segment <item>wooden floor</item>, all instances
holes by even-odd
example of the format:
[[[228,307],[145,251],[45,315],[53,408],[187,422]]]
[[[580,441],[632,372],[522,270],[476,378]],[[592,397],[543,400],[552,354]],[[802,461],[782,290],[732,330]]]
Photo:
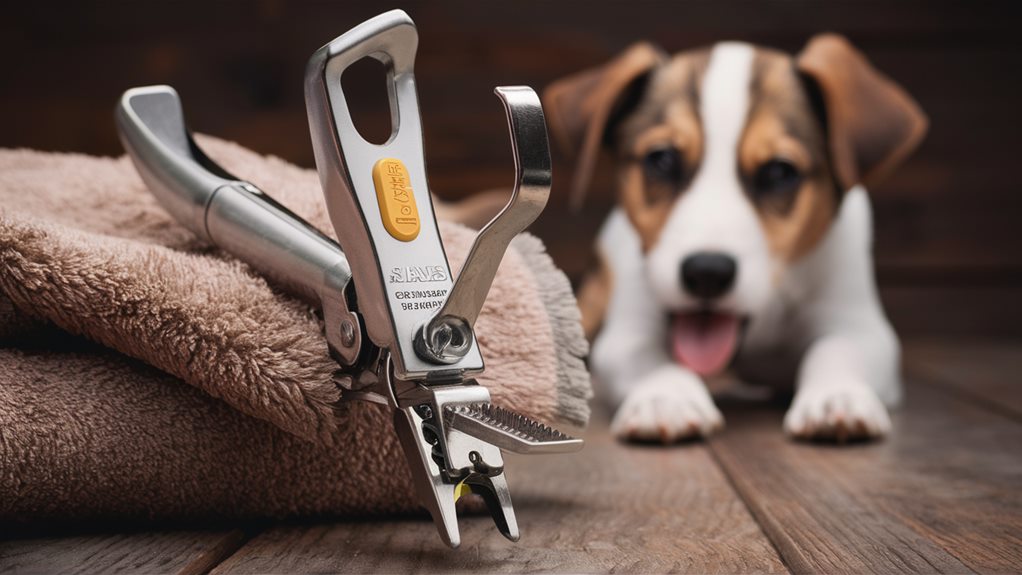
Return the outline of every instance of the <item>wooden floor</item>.
[[[0,572],[172,572],[177,573],[358,572],[881,572],[1020,572],[1022,563],[1022,344],[913,343],[907,346],[907,404],[895,416],[895,436],[883,443],[841,446],[792,443],[780,434],[783,405],[724,404],[728,429],[708,443],[696,442],[669,448],[619,445],[608,437],[605,421],[598,421],[589,432],[587,448],[575,456],[510,460],[508,471],[523,537],[517,545],[502,539],[485,516],[462,517],[463,547],[455,552],[444,548],[427,520],[274,525],[232,529],[113,533],[0,541]]]

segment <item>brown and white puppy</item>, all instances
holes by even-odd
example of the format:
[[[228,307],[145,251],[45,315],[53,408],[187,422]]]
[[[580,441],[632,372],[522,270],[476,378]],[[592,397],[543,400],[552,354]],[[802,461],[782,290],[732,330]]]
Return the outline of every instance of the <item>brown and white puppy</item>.
[[[584,191],[601,150],[610,150],[616,162],[620,205],[605,223],[597,244],[605,268],[579,292],[588,329],[603,324],[593,346],[592,367],[606,397],[618,406],[611,428],[621,438],[670,441],[712,432],[724,424],[704,380],[731,365],[744,380],[797,383],[796,395],[783,424],[794,437],[879,437],[891,429],[887,409],[900,401],[899,344],[878,300],[871,255],[871,210],[863,184],[891,168],[913,150],[926,132],[926,118],[908,94],[871,66],[844,38],[830,34],[814,37],[797,56],[736,42],[668,56],[647,43],[636,44],[608,64],[558,81],[543,94],[552,132],[578,160],[575,192]]]

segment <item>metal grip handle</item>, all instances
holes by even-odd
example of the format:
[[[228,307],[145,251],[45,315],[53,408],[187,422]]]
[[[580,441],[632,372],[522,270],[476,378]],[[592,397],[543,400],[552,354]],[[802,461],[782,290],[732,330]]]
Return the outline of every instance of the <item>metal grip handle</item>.
[[[496,87],[495,92],[505,107],[511,140],[516,176],[515,184],[509,202],[478,234],[449,295],[436,315],[417,332],[416,351],[428,360],[443,364],[454,363],[467,353],[472,337],[474,324],[480,312],[504,254],[512,239],[527,228],[544,209],[550,194],[552,172],[545,118],[539,96],[528,86]]]
[[[167,85],[129,89],[121,98],[115,113],[121,139],[144,181],[163,206],[180,222],[201,237],[244,261],[288,291],[323,309],[328,341],[338,360],[346,366],[355,362],[360,344],[358,321],[344,300],[351,273],[347,259],[338,244],[251,184],[234,177],[207,157],[187,132],[180,100],[175,90]]]
[[[474,325],[506,249],[513,238],[527,228],[542,212],[548,200],[551,187],[551,162],[544,115],[538,95],[531,88],[524,86],[496,87],[495,93],[504,105],[507,116],[516,176],[511,198],[504,208],[478,234],[444,306],[438,313],[438,317],[456,316]]]
[[[455,365],[438,365],[415,354],[415,332],[441,306],[451,287],[451,274],[436,223],[426,177],[421,125],[413,68],[418,36],[413,22],[404,11],[394,10],[368,20],[322,47],[311,57],[306,72],[306,101],[313,147],[331,221],[352,265],[360,313],[364,315],[367,335],[379,347],[390,352],[397,378],[443,381],[482,371],[483,363],[473,336],[466,344],[468,349]],[[393,132],[385,143],[377,145],[365,141],[354,126],[340,78],[350,65],[368,56],[385,63]]]
[[[175,90],[169,86],[148,86],[130,89],[122,95],[115,112],[115,118],[121,140],[141,176],[151,191],[176,220],[207,241],[211,241],[205,222],[205,208],[218,189],[236,180],[205,156],[194,143],[187,132],[180,100]]]

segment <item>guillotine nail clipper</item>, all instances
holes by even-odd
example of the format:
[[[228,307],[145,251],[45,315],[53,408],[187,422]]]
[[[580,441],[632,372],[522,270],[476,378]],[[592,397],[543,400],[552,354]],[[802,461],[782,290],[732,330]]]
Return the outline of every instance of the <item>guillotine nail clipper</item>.
[[[444,541],[455,548],[460,541],[454,502],[467,492],[481,495],[501,533],[515,541],[520,534],[505,477],[502,450],[524,453],[558,453],[580,450],[582,442],[519,414],[491,405],[489,391],[472,380],[484,367],[473,328],[508,243],[540,214],[549,196],[551,169],[544,115],[537,94],[528,87],[499,87],[495,91],[506,109],[516,169],[516,183],[508,205],[479,233],[458,277],[453,280],[436,224],[425,173],[422,136],[413,69],[418,37],[413,21],[397,9],[368,20],[315,52],[307,65],[305,93],[316,163],[339,245],[249,183],[228,174],[203,154],[186,130],[178,94],[168,86],[136,88],[124,93],[116,113],[121,139],[149,188],[176,218],[200,236],[252,265],[279,285],[321,307],[330,351],[340,367],[334,380],[344,389],[343,399],[377,402],[393,408],[395,425],[421,502],[430,512]],[[350,65],[368,56],[386,64],[393,131],[386,143],[376,146],[364,140],[355,129],[341,85],[341,76]]]

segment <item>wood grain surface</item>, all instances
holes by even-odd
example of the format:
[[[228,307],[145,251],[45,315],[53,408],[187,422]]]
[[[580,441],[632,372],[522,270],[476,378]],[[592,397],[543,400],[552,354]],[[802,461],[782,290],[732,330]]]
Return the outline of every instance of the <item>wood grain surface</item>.
[[[908,388],[907,406],[894,414],[894,432],[886,442],[845,446],[832,446],[791,442],[779,434],[782,412],[749,407],[727,414],[730,428],[710,444],[721,465],[794,573],[841,572],[1012,572],[1022,568],[1022,428],[1017,421],[964,401],[935,386],[913,379]]]
[[[100,534],[22,539],[0,540],[0,573],[177,573],[183,575],[206,573],[240,545],[245,536],[241,529],[222,531],[172,531],[118,534]]]
[[[694,443],[671,448],[624,446],[610,439],[605,421],[599,420],[587,435],[587,447],[578,454],[559,457],[508,457],[507,470],[523,539],[513,544],[498,534],[487,515],[461,517],[462,547],[455,551],[444,548],[431,522],[425,519],[304,526],[296,525],[272,528],[251,540],[213,572],[218,573],[315,572],[633,572],[650,573],[683,572],[706,573],[785,572],[774,549],[755,523],[703,444]]]
[[[972,340],[958,341],[952,346],[943,341],[909,341],[905,346],[906,363],[910,370],[921,375],[928,383],[952,390],[962,396],[979,402],[988,409],[1006,414],[1018,420],[1022,420],[1022,343],[1013,341],[992,342]]]
[[[1022,570],[1022,419],[1016,410],[1022,396],[1018,373],[1021,348],[1017,343],[929,342],[906,344],[909,373],[906,406],[894,414],[894,435],[884,442],[842,445],[791,442],[779,430],[785,404],[722,402],[728,428],[713,440],[668,447],[617,444],[609,437],[605,416],[595,420],[582,453],[560,457],[508,457],[508,475],[523,536],[515,545],[501,538],[486,515],[463,515],[460,519],[463,543],[459,551],[445,549],[427,518],[280,524],[223,531],[183,531],[18,538],[0,541],[0,573],[102,572],[195,573],[340,572],[518,572],[734,573],[738,572],[851,573],[1016,573]]]

